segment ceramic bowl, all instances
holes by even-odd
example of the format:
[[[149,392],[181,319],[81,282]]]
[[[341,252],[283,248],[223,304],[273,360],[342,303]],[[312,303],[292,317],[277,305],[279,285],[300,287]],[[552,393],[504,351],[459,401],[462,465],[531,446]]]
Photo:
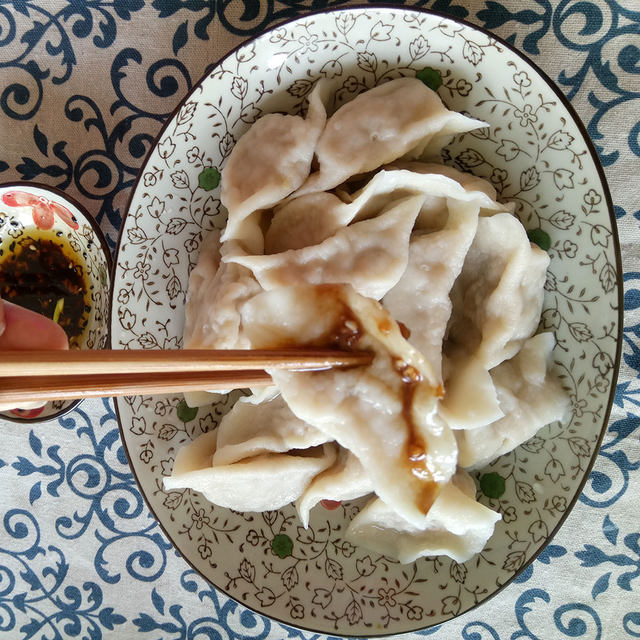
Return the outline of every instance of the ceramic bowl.
[[[339,10],[308,16],[281,25],[231,52],[195,87],[163,129],[142,170],[122,231],[117,258],[112,314],[113,348],[180,348],[188,274],[196,262],[203,236],[226,223],[219,199],[218,176],[237,140],[259,116],[271,112],[301,113],[315,80],[326,78],[335,97],[331,109],[389,78],[415,74],[443,80],[437,91],[448,107],[488,122],[489,127],[455,138],[442,154],[443,162],[490,180],[503,200],[515,202],[516,212],[537,243],[551,254],[540,329],[555,332],[554,367],[571,398],[572,412],[565,422],[549,425],[522,446],[476,473],[479,500],[503,515],[483,552],[462,565],[446,557],[426,558],[405,566],[344,541],[345,525],[363,501],[342,504],[337,510],[314,509],[309,531],[302,528],[292,507],[262,514],[234,512],[214,506],[190,490],[163,492],[162,477],[170,473],[177,452],[183,444],[214,427],[236,398],[226,397],[214,406],[190,409],[181,396],[135,397],[117,401],[121,432],[133,471],[153,513],[184,558],[217,587],[249,608],[291,625],[323,633],[368,636],[405,632],[439,624],[476,606],[512,580],[543,548],[576,502],[596,456],[612,403],[620,351],[621,313],[620,257],[611,199],[593,146],[568,102],[548,78],[509,45],[468,24],[436,14],[407,9],[370,7]]]
[[[106,347],[109,327],[110,253],[103,235],[94,219],[73,200],[61,191],[33,183],[17,182],[0,185],[0,267],[5,275],[9,272],[11,261],[28,249],[28,245],[40,246],[36,243],[55,243],[79,268],[86,292],[84,299],[85,309],[77,331],[71,331],[70,348],[85,349],[100,349]],[[78,404],[79,400],[56,400],[34,409],[17,409],[0,412],[0,418],[20,422],[34,422],[57,418]],[[57,321],[62,323],[65,311],[63,307]]]

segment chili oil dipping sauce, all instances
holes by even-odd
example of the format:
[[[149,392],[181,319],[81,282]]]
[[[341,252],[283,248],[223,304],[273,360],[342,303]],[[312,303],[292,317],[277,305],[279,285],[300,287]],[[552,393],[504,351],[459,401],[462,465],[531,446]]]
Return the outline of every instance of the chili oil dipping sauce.
[[[30,309],[55,321],[66,331],[71,349],[100,349],[107,347],[110,286],[110,253],[103,235],[93,217],[82,209],[80,205],[60,191],[31,183],[0,184],[0,295],[6,300]],[[58,417],[76,405],[78,401],[55,401],[37,409],[0,411],[0,418],[18,421],[38,421]]]

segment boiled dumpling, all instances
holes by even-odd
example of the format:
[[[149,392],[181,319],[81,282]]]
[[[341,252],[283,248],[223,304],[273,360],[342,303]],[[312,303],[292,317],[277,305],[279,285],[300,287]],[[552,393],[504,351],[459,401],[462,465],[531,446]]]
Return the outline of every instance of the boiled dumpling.
[[[336,318],[341,317],[346,308],[340,297],[342,287],[335,285],[325,285],[317,287],[305,286],[290,288],[281,288],[261,293],[243,305],[241,311],[243,324],[254,348],[283,348],[293,345],[329,345],[331,335],[338,339]],[[308,308],[310,303],[314,308]]]
[[[436,419],[435,412],[440,390],[435,373],[421,355],[403,337],[395,320],[375,301],[357,294],[348,286],[284,287],[259,294],[242,307],[243,322],[255,348],[262,348],[287,344],[329,344],[333,340],[370,351],[375,355],[371,365],[343,370],[307,372],[269,371],[287,403],[299,418],[315,426],[356,456],[369,475],[376,493],[410,522],[421,522],[437,494],[440,484],[446,482],[455,471],[457,454],[454,435],[447,427]]]
[[[548,370],[548,363],[555,341],[553,333],[543,333],[530,338],[515,357],[492,370],[491,375],[504,417],[490,424],[474,430],[456,432],[459,448],[459,465],[468,468],[479,467],[512,450],[533,436],[542,427],[556,420],[561,420],[568,408],[568,398],[559,382]]]
[[[200,246],[200,251],[197,263],[190,273],[188,286],[187,301],[185,309],[185,324],[183,332],[183,343],[185,348],[191,348],[205,337],[201,333],[203,327],[210,322],[211,314],[211,308],[202,302],[213,292],[218,284],[216,277],[220,264],[220,231],[212,230],[205,237]],[[204,391],[185,392],[185,400],[190,407],[207,406],[220,397],[220,393],[212,393]]]
[[[447,323],[451,314],[451,304],[449,293],[462,268],[465,256],[476,232],[479,206],[474,201],[468,202],[446,199],[447,218],[443,227],[438,231],[413,237],[409,246],[409,255],[407,268],[398,282],[384,297],[383,303],[395,319],[403,323],[410,331],[409,341],[424,355],[441,379],[442,346]],[[444,254],[448,260],[441,259]]]
[[[187,391],[183,392],[185,402],[190,408],[201,407],[205,407],[209,406],[222,398],[225,394],[219,391],[200,391]]]
[[[366,471],[356,456],[345,449],[341,449],[336,461],[332,466],[316,476],[296,503],[296,507],[301,521],[304,527],[308,527],[310,510],[322,500],[341,501],[352,500],[373,492],[373,485]]]
[[[345,537],[353,543],[381,554],[396,558],[402,563],[408,563],[425,556],[447,555],[460,563],[465,562],[481,551],[493,533],[495,523],[501,518],[499,514],[479,503],[457,483],[451,482],[442,489],[422,523],[418,526],[407,522],[379,498],[373,499],[349,524]]]
[[[185,323],[183,336],[185,348],[194,340],[198,330],[208,323],[211,311],[203,302],[214,292],[218,282],[216,278],[220,264],[220,231],[213,230],[203,238],[200,248],[200,252],[197,264],[191,271],[189,276],[188,289],[185,312]]]
[[[260,404],[268,402],[281,394],[275,385],[269,385],[267,386],[259,386],[252,389],[250,395],[244,397],[244,401],[253,404]]]
[[[213,247],[207,249],[190,275],[189,292],[186,308],[184,334],[184,349],[238,349],[249,348],[250,344],[242,332],[239,305],[259,292],[261,288],[249,269],[232,262],[223,261],[240,250],[234,243],[224,243],[221,248],[222,261],[212,277],[215,254]]]
[[[468,172],[464,172],[450,166],[433,162],[409,161],[396,161],[384,168],[391,169],[405,170],[420,174],[438,174],[443,175],[459,183],[466,191],[477,191],[482,192],[495,202],[497,199],[497,192],[491,183],[484,179]]]
[[[253,220],[243,225],[250,215],[263,209],[272,207],[299,187],[309,174],[315,147],[326,120],[326,114],[322,101],[322,85],[318,83],[309,98],[309,107],[306,119],[296,116],[277,114],[268,114],[257,120],[235,145],[222,172],[221,189],[221,201],[228,211],[228,221],[222,237],[223,241],[234,239],[255,252],[260,241],[258,220]]]
[[[489,424],[502,417],[504,413],[500,406],[496,389],[490,373],[480,359],[472,355],[464,354],[454,359],[444,359],[444,376],[446,380],[446,394],[439,407],[439,414],[452,429],[475,429]]]
[[[212,466],[212,458],[216,449],[217,430],[203,434],[180,449],[176,458],[172,475],[163,478],[164,490],[168,491],[186,488],[201,492],[206,499],[217,505],[240,511],[262,511],[278,509],[298,498],[315,476],[333,464],[337,453],[335,445],[329,444],[290,454],[263,454],[228,465]]]
[[[549,262],[549,254],[531,244],[521,223],[510,213],[499,213],[489,217],[479,217],[476,234],[465,259],[462,271],[451,292],[453,307],[446,346],[447,359],[444,364],[447,392],[441,404],[440,414],[453,429],[475,429],[500,418],[504,415],[488,373],[492,368],[515,355],[528,337],[535,332],[540,316],[544,294],[543,287]],[[473,397],[477,402],[468,402]]]
[[[242,331],[239,306],[262,289],[248,269],[236,264],[220,262],[220,254],[227,255],[240,250],[234,242],[216,245],[217,232],[213,232],[203,245],[198,263],[190,275],[183,335],[183,344],[185,349],[243,349],[250,348],[250,343]],[[205,391],[185,392],[184,397],[187,404],[192,407],[207,406],[218,400],[224,392],[218,390],[213,392]]]
[[[184,392],[184,397],[186,404],[190,407],[197,407],[208,406],[223,399],[230,390],[226,392],[216,391],[194,391]],[[265,403],[279,395],[279,392],[273,384],[268,386],[260,386],[250,389],[250,395],[242,397],[243,402],[254,404]]]
[[[526,339],[532,335],[537,327],[540,316],[544,294],[544,284],[550,259],[548,254],[530,242],[523,225],[510,213],[501,213],[488,217],[479,218],[476,235],[466,256],[462,271],[454,287],[454,309],[448,338],[454,348],[462,348],[466,353],[475,354],[488,369],[515,355]]]
[[[448,176],[440,173],[422,174],[403,169],[379,170],[373,178],[358,190],[351,194],[342,194],[350,206],[350,215],[345,223],[366,219],[378,214],[380,210],[399,198],[414,194],[421,194],[423,198],[421,209],[416,222],[416,230],[431,231],[442,228],[445,224],[448,216],[447,199],[451,198],[465,202],[474,202],[481,208],[496,212],[505,208],[492,199],[482,190],[468,190],[460,183]]]
[[[181,447],[175,459],[172,472],[172,477],[177,477],[201,469],[211,467],[212,457],[216,447],[217,437],[217,431],[210,431],[200,435],[193,441]],[[165,477],[163,482],[171,484],[171,480]]]
[[[205,235],[200,245],[198,259],[196,264],[190,272],[189,277],[187,300],[191,298],[200,298],[203,296],[202,291],[210,281],[214,279],[220,264],[221,256],[221,248],[220,231],[214,228]],[[186,313],[191,316],[197,313],[197,308],[186,308]]]
[[[392,185],[384,172],[380,172],[356,195],[350,196],[344,201],[334,193],[326,192],[314,192],[289,199],[276,208],[265,237],[265,254],[275,254],[291,249],[299,249],[318,244],[334,235],[338,230],[346,226],[356,219],[361,220],[374,217],[387,208],[389,204],[412,194],[424,194],[424,188],[405,189],[401,194],[391,195],[390,191],[397,191],[395,181]],[[359,214],[366,206],[366,214]],[[382,193],[384,198],[378,198]]]
[[[498,203],[496,190],[491,183],[484,179],[469,173],[460,171],[453,167],[440,164],[415,161],[398,161],[384,168],[388,170],[401,170],[419,174],[442,175],[460,184],[467,192],[482,193],[487,197],[481,201],[480,215],[492,215],[497,212],[507,211],[513,214],[514,208],[514,203]],[[432,194],[425,202],[422,208],[426,211],[441,210],[446,216],[446,204],[445,197],[437,194]],[[429,213],[429,217],[433,218],[433,213]],[[419,216],[418,226],[422,221]]]
[[[447,168],[446,172],[434,172],[427,175],[403,169],[380,170],[360,189],[352,193],[343,192],[341,197],[329,192],[310,193],[288,200],[276,209],[265,237],[265,254],[275,254],[291,249],[299,249],[320,243],[335,234],[339,229],[352,223],[377,216],[392,203],[412,195],[421,195],[423,199],[415,226],[419,229],[433,230],[444,226],[448,213],[446,206],[447,198],[454,198],[466,202],[476,202],[482,211],[495,212],[506,208],[492,199],[489,184],[482,180],[473,181],[466,179],[464,183],[459,183],[455,178],[457,174],[466,175]],[[426,168],[439,166],[414,163]]]
[[[224,256],[223,259],[251,270],[257,280],[265,290],[294,285],[341,283],[349,284],[362,295],[376,299],[382,298],[398,281],[406,267],[408,255],[408,239],[423,198],[419,195],[406,198],[390,206],[389,210],[372,219],[362,221],[339,230],[331,237],[319,244],[278,254],[261,256],[239,255]]]
[[[323,192],[309,194],[290,200],[276,208],[268,230],[265,235],[265,254],[275,254],[292,249],[299,249],[320,243],[335,234],[341,227],[345,226],[343,211],[346,205],[335,194]]]
[[[475,499],[477,491],[475,482],[473,478],[465,469],[458,467],[455,474],[451,477],[451,483],[461,491],[465,496]]]
[[[217,447],[213,457],[214,466],[234,463],[239,460],[266,453],[281,453],[296,449],[305,449],[326,443],[328,439],[321,431],[297,418],[288,407],[279,394],[263,402],[255,403],[251,397],[241,397],[222,419],[218,428]]]
[[[340,108],[328,120],[316,147],[319,171],[311,176],[299,190],[299,194],[332,189],[350,177],[370,171],[404,156],[415,159],[421,156],[431,142],[438,151],[444,137],[482,127],[485,123],[448,110],[443,104],[439,96],[418,79],[406,77],[393,80],[364,92]]]

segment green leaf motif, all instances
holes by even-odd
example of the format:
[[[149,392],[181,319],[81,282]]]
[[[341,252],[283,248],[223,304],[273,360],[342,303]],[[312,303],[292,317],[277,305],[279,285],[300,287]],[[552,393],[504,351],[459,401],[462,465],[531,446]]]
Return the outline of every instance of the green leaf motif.
[[[505,491],[505,479],[496,472],[492,472],[483,475],[480,479],[480,487],[483,494],[488,497],[496,499],[501,497]]]
[[[183,398],[180,402],[177,407],[177,415],[180,420],[185,423],[189,422],[195,418],[198,412],[198,407],[190,407]]]
[[[293,550],[293,542],[289,536],[285,534],[277,534],[273,539],[271,544],[271,548],[274,554],[283,559],[291,555]]]
[[[527,231],[527,235],[530,241],[540,247],[542,250],[547,251],[551,248],[551,238],[548,233],[543,230],[538,228]]]
[[[211,166],[205,168],[199,175],[198,180],[199,186],[206,191],[214,190],[219,184],[220,180],[220,173],[216,167]]]
[[[424,83],[428,87],[435,91],[443,84],[442,76],[440,72],[436,69],[430,67],[426,67],[416,73],[416,77]]]

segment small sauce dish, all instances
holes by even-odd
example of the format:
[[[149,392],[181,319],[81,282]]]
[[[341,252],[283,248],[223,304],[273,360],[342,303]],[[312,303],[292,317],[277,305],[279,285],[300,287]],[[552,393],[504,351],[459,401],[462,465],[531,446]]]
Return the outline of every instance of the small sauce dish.
[[[93,217],[71,198],[62,192],[50,187],[27,182],[15,182],[0,185],[0,295],[5,300],[30,309],[54,320],[65,330],[71,349],[102,349],[108,345],[108,327],[111,256],[102,232]],[[20,422],[35,422],[57,418],[77,405],[79,400],[49,402],[40,408],[0,410],[0,418]]]

